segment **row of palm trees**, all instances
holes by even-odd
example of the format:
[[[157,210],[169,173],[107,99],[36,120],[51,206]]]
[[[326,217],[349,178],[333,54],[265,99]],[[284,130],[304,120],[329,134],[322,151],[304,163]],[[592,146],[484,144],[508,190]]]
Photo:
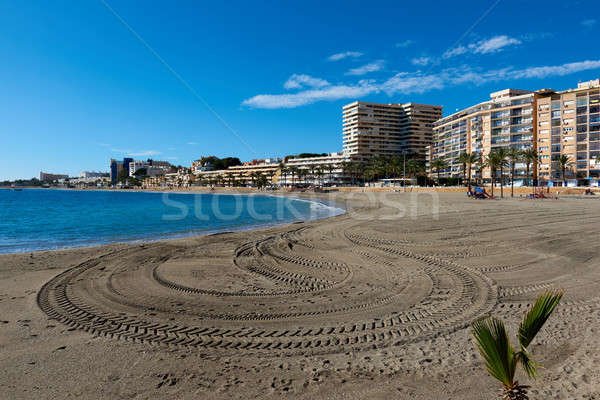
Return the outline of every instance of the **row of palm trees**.
[[[286,181],[289,175],[291,178],[290,185],[295,186],[297,182],[296,179],[302,182],[306,182],[310,181],[314,184],[324,185],[326,176],[328,178],[328,182],[333,182],[334,171],[339,167],[333,164],[314,164],[304,168],[295,166],[287,166],[281,162],[279,166],[283,186],[287,186],[288,182]]]
[[[401,176],[412,177],[420,175],[425,175],[425,170],[424,163],[412,157],[390,156],[392,157],[380,156],[376,156],[366,161],[357,161],[359,160],[346,161],[336,164],[311,165],[306,167],[288,166],[280,163],[282,185],[287,187],[288,183],[294,187],[298,181],[306,183],[310,182],[316,185],[324,185],[325,182],[332,183],[335,181],[334,172],[341,170],[343,176],[347,178],[346,183],[353,185],[360,183],[370,182],[382,178],[396,178]],[[288,182],[288,176],[292,179]]]
[[[462,165],[463,181],[467,183],[470,192],[471,188],[471,172],[473,168],[477,171],[481,183],[483,183],[482,173],[484,168],[490,167],[491,173],[491,191],[493,197],[496,178],[499,173],[501,196],[504,197],[505,170],[510,171],[511,197],[514,197],[514,185],[516,164],[525,162],[526,168],[525,180],[528,185],[530,181],[530,173],[539,161],[539,156],[536,150],[532,149],[521,150],[516,148],[498,148],[493,150],[486,156],[476,154],[462,153],[458,158],[458,162]],[[567,155],[562,154],[553,160],[559,164],[562,174],[562,179],[566,187],[566,171],[572,165],[571,158]],[[442,157],[431,161],[431,169],[437,171],[438,185],[440,180],[440,173],[450,167],[449,165]]]

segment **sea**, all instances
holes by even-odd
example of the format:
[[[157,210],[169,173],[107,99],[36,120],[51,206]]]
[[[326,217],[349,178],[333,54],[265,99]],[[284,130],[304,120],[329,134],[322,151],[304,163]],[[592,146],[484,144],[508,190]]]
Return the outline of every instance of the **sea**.
[[[245,230],[281,224],[325,218],[345,213],[343,209],[321,200],[272,195],[210,194],[139,192],[128,191],[37,189],[24,189],[20,191],[0,189],[0,253],[13,253],[70,248],[132,241],[145,242],[196,235]]]

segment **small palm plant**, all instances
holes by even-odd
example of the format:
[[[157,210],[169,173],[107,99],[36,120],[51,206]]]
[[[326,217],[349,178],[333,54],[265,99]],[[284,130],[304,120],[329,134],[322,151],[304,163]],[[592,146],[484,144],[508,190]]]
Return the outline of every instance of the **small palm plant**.
[[[478,319],[472,323],[473,334],[478,349],[484,359],[489,374],[502,383],[503,387],[500,397],[506,400],[528,400],[527,391],[529,386],[520,384],[515,380],[516,366],[521,365],[528,377],[536,378],[538,374],[536,368],[537,364],[531,359],[527,348],[531,343],[560,301],[563,295],[561,291],[551,290],[543,293],[525,316],[518,329],[519,350],[515,350],[511,344],[503,322],[499,319],[491,316]]]

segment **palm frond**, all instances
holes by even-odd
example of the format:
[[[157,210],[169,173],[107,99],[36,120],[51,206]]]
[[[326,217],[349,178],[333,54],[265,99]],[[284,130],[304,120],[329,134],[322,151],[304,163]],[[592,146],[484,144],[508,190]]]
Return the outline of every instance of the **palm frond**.
[[[516,361],[520,363],[522,367],[528,376],[533,379],[537,378],[538,375],[536,367],[539,367],[540,365],[534,362],[529,356],[529,354],[526,349],[523,349],[515,354]]]
[[[526,349],[540,330],[560,301],[564,293],[562,291],[550,290],[542,294],[538,299],[534,305],[525,316],[519,327],[518,334],[518,339],[522,348]]]
[[[502,321],[493,317],[487,317],[474,321],[472,324],[473,334],[475,338],[477,347],[485,361],[488,372],[506,386],[509,387],[513,385],[515,372],[516,361],[514,357],[514,351],[510,343],[506,330]]]

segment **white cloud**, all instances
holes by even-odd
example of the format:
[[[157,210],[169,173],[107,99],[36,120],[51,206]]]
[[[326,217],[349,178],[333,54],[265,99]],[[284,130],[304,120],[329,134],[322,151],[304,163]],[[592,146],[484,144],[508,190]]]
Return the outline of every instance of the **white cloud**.
[[[374,80],[363,80],[353,83],[331,85],[320,88],[311,88],[291,94],[261,94],[250,98],[243,101],[243,105],[258,108],[276,109],[281,108],[293,108],[322,101],[330,101],[344,99],[357,99],[369,95],[384,92],[390,96],[401,94],[425,93],[434,90],[439,90],[449,87],[467,84],[481,85],[486,83],[524,79],[546,78],[552,76],[561,76],[588,70],[600,69],[600,60],[588,60],[584,61],[551,66],[542,66],[517,69],[510,67],[500,69],[484,71],[475,70],[468,66],[457,68],[448,68],[434,73],[410,72],[402,72],[395,75],[382,82],[378,82]]]
[[[438,74],[407,73],[403,72],[396,75],[384,82],[381,86],[382,90],[386,92],[389,96],[397,94],[423,93],[435,89],[442,89],[444,86],[444,81],[442,76]]]
[[[489,39],[480,41],[475,44],[469,45],[469,48],[476,54],[485,54],[499,51],[508,46],[521,44],[522,43],[519,39],[511,38],[505,35],[499,35],[501,36],[496,36]]]
[[[377,87],[373,85],[368,81],[360,81],[356,84],[352,85],[334,85],[319,89],[311,89],[292,94],[263,94],[244,100],[243,105],[258,108],[274,109],[283,108],[293,108],[314,103],[320,101],[328,101],[353,98],[359,98],[378,91]]]
[[[433,60],[429,57],[424,56],[424,57],[413,58],[411,61],[413,65],[421,66],[425,66],[431,63],[432,61]]]
[[[299,89],[305,86],[316,88],[318,88],[331,85],[330,83],[323,79],[311,77],[311,76],[303,74],[293,74],[284,84],[284,89]]]
[[[201,143],[195,142],[187,142],[187,145],[198,145]]]
[[[448,50],[441,56],[445,59],[464,54],[468,52],[475,54],[486,54],[500,51],[509,46],[521,44],[521,40],[504,35],[499,35],[491,38],[479,41],[475,43],[468,44],[467,46],[460,45],[454,48]]]
[[[597,24],[597,20],[595,19],[587,19],[582,21],[581,20],[581,24],[584,28],[588,29],[591,29]]]
[[[375,61],[356,68],[350,69],[347,73],[346,71],[346,75],[354,75],[356,76],[378,71],[382,69],[384,65],[384,60],[377,60]]]
[[[347,51],[345,52],[337,53],[332,55],[327,58],[327,60],[332,61],[336,61],[341,60],[345,58],[357,58],[363,55],[363,53],[355,51]]]
[[[460,55],[465,53],[469,50],[467,48],[461,45],[459,46],[448,50],[441,56],[444,58],[448,58]]]
[[[550,76],[562,76],[578,72],[600,68],[600,60],[586,60],[586,61],[570,63],[557,66],[552,66],[532,67],[514,71],[512,71],[512,77],[516,79],[523,78],[544,78]]]
[[[399,42],[395,44],[395,47],[400,48],[405,48],[413,44],[415,42],[412,40],[404,40],[406,41]]]

